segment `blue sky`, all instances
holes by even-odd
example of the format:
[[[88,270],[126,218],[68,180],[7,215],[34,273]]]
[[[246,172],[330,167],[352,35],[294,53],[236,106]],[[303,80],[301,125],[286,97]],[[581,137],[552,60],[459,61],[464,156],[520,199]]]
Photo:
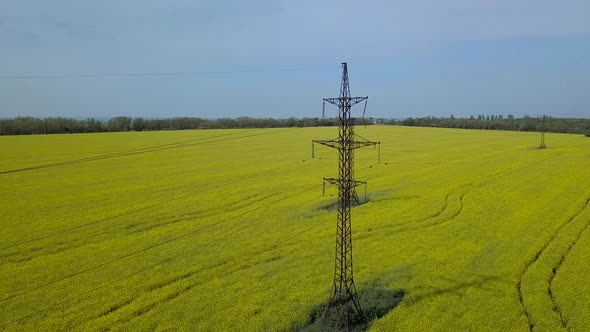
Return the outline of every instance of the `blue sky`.
[[[354,96],[370,96],[367,114],[374,117],[401,118],[412,116],[465,116],[480,114],[548,115],[568,117],[590,117],[590,1],[504,0],[330,1],[156,1],[142,0],[114,1],[37,1],[22,0],[2,3],[0,19],[0,117],[26,116],[107,117],[121,115],[152,117],[192,116],[211,118],[247,116],[256,117],[313,117],[321,115],[321,99],[338,95],[341,61],[349,62],[351,91]],[[80,75],[167,72],[223,72],[170,76],[46,78],[7,78],[14,76]]]

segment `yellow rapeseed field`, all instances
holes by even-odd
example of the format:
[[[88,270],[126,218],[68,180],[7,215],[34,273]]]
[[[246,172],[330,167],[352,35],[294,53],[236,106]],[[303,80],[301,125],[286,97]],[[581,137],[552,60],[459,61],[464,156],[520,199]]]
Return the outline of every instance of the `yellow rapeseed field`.
[[[337,127],[143,132],[0,137],[0,330],[192,330],[233,331],[288,330],[304,325],[311,312],[329,300],[333,271],[336,223],[336,189],[329,187],[322,197],[322,177],[337,177],[337,152],[316,145],[316,158],[311,160],[311,140],[337,137]],[[545,150],[538,150],[539,133],[371,126],[357,128],[357,133],[370,140],[382,142],[381,163],[377,165],[377,150],[370,148],[356,150],[356,179],[368,181],[368,201],[352,209],[355,281],[363,304],[370,305],[362,295],[373,289],[405,294],[398,306],[370,324],[370,331],[582,331],[590,327],[590,139],[579,135],[547,134]]]

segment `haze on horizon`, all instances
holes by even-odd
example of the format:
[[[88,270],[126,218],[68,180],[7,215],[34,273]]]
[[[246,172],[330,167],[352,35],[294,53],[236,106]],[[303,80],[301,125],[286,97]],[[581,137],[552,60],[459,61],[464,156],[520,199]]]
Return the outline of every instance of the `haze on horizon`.
[[[187,116],[209,118],[249,116],[282,118],[321,116],[321,98],[338,96],[341,61],[349,63],[352,96],[369,96],[368,115],[373,117],[398,118],[428,115],[466,117],[479,114],[503,114],[586,118],[590,116],[590,7],[589,1],[512,0],[386,1],[197,1],[113,1],[85,2],[60,0],[48,2],[24,0],[4,3],[0,16],[0,118],[20,116],[109,117],[121,115],[148,117]],[[92,75],[131,73],[187,73],[194,74],[141,76],[10,78],[15,76]]]

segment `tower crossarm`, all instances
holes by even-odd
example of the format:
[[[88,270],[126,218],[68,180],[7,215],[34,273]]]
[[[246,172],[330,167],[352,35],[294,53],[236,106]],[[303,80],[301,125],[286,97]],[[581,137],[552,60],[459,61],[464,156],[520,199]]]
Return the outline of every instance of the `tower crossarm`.
[[[367,183],[366,181],[351,180],[349,179],[327,178],[323,178],[323,184],[322,195],[325,195],[326,189],[326,183],[333,185],[339,189],[339,191],[343,190],[344,188],[348,188],[353,189],[351,195],[351,200],[358,204],[362,204],[354,188],[363,185],[365,186],[365,201],[367,197],[366,187]]]
[[[341,105],[341,103],[345,105],[352,106],[357,104],[369,98],[366,96],[364,97],[347,97],[327,98],[323,98],[323,101],[337,106]]]
[[[312,143],[316,143],[322,145],[323,145],[334,148],[338,148],[342,145],[341,144],[340,140],[336,139],[331,139],[333,140],[312,140]]]
[[[380,142],[364,141],[353,141],[351,144],[351,148],[355,149],[364,147],[368,146],[372,146],[380,144]]]
[[[354,180],[352,181],[342,180],[335,178],[323,178],[324,181],[332,185],[338,186],[347,184],[346,183],[346,182],[350,182],[351,183],[351,187],[356,187],[360,185],[363,185],[367,183],[366,181],[362,181]]]
[[[334,139],[330,140],[312,140],[313,143],[315,143],[326,146],[334,148],[339,148],[344,145],[348,146],[352,149],[362,148],[362,147],[378,145],[381,142],[361,141],[354,141],[350,142],[346,141],[341,141],[337,139]]]

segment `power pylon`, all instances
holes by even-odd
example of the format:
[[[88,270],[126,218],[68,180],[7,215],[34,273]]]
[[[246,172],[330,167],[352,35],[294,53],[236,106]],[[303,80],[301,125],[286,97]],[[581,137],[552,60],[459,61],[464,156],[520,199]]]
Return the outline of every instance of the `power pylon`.
[[[541,127],[541,140],[538,149],[546,149],[545,141],[546,123],[545,125],[546,117],[547,116],[543,115]]]
[[[351,208],[353,200],[359,202],[355,187],[362,184],[366,185],[366,181],[356,181],[354,174],[354,150],[365,146],[380,145],[380,142],[372,142],[365,140],[355,140],[354,125],[354,119],[351,115],[351,107],[365,100],[365,110],[368,97],[350,97],[347,63],[342,63],[343,72],[339,98],[324,98],[322,101],[339,106],[339,138],[330,140],[312,140],[312,158],[313,156],[313,144],[316,143],[337,149],[339,154],[339,178],[324,178],[324,181],[337,186],[339,191],[338,204],[335,266],[332,294],[326,312],[333,308],[339,312],[343,312],[342,316],[345,320],[344,326],[347,330],[351,321],[351,308],[362,318],[363,314],[354,283],[353,272],[351,225]]]

